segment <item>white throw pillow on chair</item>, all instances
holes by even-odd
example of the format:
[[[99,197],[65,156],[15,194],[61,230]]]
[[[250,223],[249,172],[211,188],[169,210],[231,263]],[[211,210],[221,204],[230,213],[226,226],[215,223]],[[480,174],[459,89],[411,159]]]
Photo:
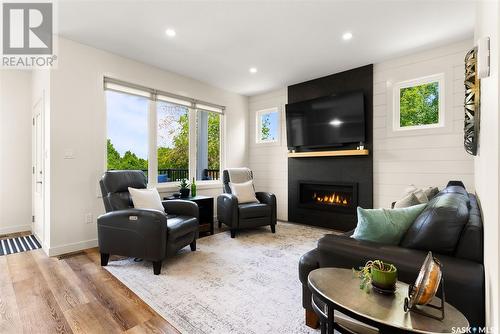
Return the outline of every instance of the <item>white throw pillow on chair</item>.
[[[256,197],[255,195],[255,191],[252,180],[249,181],[241,183],[229,183],[233,196],[234,195],[238,198],[238,202],[239,204],[250,203],[254,203],[259,202]]]
[[[128,187],[128,190],[131,196],[134,208],[141,209],[152,209],[161,211],[166,212],[162,204],[160,196],[158,190],[155,188],[143,189],[139,189]]]

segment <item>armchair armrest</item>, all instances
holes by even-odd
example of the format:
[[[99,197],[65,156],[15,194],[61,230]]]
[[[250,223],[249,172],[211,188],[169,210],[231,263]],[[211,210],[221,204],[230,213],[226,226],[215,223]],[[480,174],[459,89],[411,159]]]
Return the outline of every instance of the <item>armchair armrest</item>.
[[[223,223],[230,227],[237,227],[239,219],[238,214],[238,198],[234,195],[225,193],[218,196],[217,201],[217,216],[219,223]]]
[[[273,193],[265,192],[256,192],[256,196],[259,201],[260,202],[271,206],[272,213],[271,216],[271,225],[275,225],[277,220],[277,204],[276,197]]]
[[[163,206],[168,214],[172,214],[186,216],[194,217],[198,219],[199,217],[199,210],[198,206],[195,202],[183,200],[168,200],[166,201],[162,201]]]
[[[307,283],[308,276],[311,271],[319,268],[318,255],[318,251],[316,248],[302,255],[299,261],[299,279],[301,283],[307,286],[308,282]]]
[[[113,254],[155,260],[163,259],[166,253],[167,223],[167,217],[165,213],[157,210],[135,209],[126,209],[117,211],[109,212],[98,217],[97,221],[98,229],[98,242],[101,253]]]
[[[270,205],[275,205],[276,203],[276,197],[273,193],[265,192],[257,192],[255,193],[257,200],[258,198],[259,202],[264,203]]]

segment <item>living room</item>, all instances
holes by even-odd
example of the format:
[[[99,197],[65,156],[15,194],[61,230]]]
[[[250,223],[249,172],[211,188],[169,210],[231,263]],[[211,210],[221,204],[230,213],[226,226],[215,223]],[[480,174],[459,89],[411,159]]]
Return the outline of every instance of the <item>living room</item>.
[[[0,73],[0,185],[0,306],[0,332],[58,332],[277,333],[354,332],[369,333],[418,332],[499,332],[499,165],[498,71],[499,1],[414,1],[206,2],[154,1],[94,2],[46,1],[39,4],[3,3],[4,32],[2,69]],[[413,305],[418,291],[408,286],[414,283],[421,270],[437,270],[431,305]],[[380,259],[398,274],[389,291],[377,291],[372,269],[351,273]],[[23,12],[30,26],[16,35],[14,20]],[[20,52],[20,46],[34,42],[50,45],[49,54],[40,46]],[[351,305],[342,304],[343,293],[328,295],[319,285],[343,292]],[[328,283],[353,283],[356,289]],[[369,294],[358,287],[368,281]],[[409,310],[402,306],[408,296]]]

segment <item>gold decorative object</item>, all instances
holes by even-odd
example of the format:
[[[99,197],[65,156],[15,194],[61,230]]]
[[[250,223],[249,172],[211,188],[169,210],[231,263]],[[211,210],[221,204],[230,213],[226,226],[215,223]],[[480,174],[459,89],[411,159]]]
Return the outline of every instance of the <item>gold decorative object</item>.
[[[480,120],[480,80],[477,74],[477,48],[474,48],[468,52],[465,57],[465,78],[464,82],[465,88],[465,94],[464,107],[465,111],[464,130],[464,145],[465,149],[469,154],[473,155],[477,154]]]
[[[414,285],[410,285],[408,292],[408,298],[405,299],[405,304],[404,306],[405,312],[410,310],[427,316],[441,320],[444,319],[444,284],[442,274],[442,266],[438,260],[432,256],[432,252],[429,252],[422,266],[416,281]],[[441,283],[442,288],[441,303],[439,306],[430,304],[431,301],[436,294]],[[416,306],[424,306],[424,305],[441,311],[441,315],[437,316],[426,312],[422,309],[421,309]]]

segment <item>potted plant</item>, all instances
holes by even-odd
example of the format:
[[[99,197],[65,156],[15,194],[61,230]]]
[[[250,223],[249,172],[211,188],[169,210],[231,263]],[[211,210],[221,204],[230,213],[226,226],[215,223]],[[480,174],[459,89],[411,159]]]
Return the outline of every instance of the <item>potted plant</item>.
[[[189,196],[190,191],[189,186],[187,179],[181,179],[180,182],[180,187],[179,185],[180,190],[179,191],[181,195],[180,197],[183,198],[188,198]]]
[[[368,261],[363,268],[361,266],[359,271],[353,269],[354,274],[361,279],[360,288],[368,292],[370,284],[375,287],[377,291],[385,292],[394,291],[397,278],[397,268],[392,264],[384,262],[380,260],[376,260],[372,261]]]

